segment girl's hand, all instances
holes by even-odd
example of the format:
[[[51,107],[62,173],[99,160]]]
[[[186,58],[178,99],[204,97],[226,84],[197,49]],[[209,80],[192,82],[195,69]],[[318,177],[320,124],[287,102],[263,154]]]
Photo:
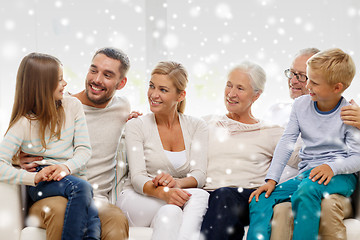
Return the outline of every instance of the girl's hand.
[[[275,188],[276,184],[275,180],[269,179],[266,184],[263,185],[256,190],[252,192],[249,198],[249,204],[254,196],[257,203],[259,199],[259,195],[263,192],[267,192],[265,194],[265,196],[267,199],[271,194]]]
[[[47,171],[43,171],[43,168],[42,170],[36,173],[34,181],[34,182],[36,186],[39,182],[43,181],[47,181],[48,179],[47,174],[48,176],[48,172]]]
[[[316,180],[321,179],[317,182],[321,185],[324,181],[324,185],[327,185],[330,181],[334,175],[334,173],[329,165],[325,164],[323,164],[311,170],[309,177],[313,182],[318,181]]]
[[[47,177],[48,177],[47,181],[59,181],[65,177],[66,176],[70,174],[70,171],[66,165],[62,164],[57,164],[59,165],[54,165],[48,166],[42,169],[40,172],[45,170],[46,171],[50,171],[50,172]]]
[[[165,200],[168,204],[172,204],[181,207],[183,207],[186,202],[190,199],[191,195],[191,194],[186,191],[182,189],[176,188],[169,188],[165,187],[164,190],[164,191],[168,190],[165,195]]]
[[[166,173],[161,173],[158,175],[152,180],[154,184],[156,187],[161,186],[172,188],[178,187],[178,185],[176,181],[170,174]]]

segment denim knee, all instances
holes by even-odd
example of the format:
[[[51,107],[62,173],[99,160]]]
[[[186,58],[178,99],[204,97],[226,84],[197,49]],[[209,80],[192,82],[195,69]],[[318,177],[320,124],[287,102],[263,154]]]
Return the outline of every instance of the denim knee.
[[[79,178],[76,182],[72,181],[71,188],[71,193],[72,193],[74,197],[80,197],[80,196],[85,198],[87,204],[90,204],[91,201],[93,196],[92,187],[87,181],[80,179]]]

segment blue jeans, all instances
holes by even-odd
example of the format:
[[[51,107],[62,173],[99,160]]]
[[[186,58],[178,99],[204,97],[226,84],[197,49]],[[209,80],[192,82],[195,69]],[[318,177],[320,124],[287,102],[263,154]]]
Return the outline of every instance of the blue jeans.
[[[239,192],[238,188],[230,187],[222,187],[210,193],[208,208],[203,220],[201,228],[201,232],[206,240],[216,240],[221,239],[225,240],[227,239],[236,240],[234,239],[242,240],[244,233],[244,227],[249,224],[249,207],[248,200],[250,195],[255,189],[243,189],[243,191]]]
[[[65,213],[62,235],[62,240],[100,239],[101,228],[100,221],[92,196],[92,187],[88,182],[77,177],[69,175],[59,181],[41,182],[35,187],[28,187],[28,192],[33,201],[37,201],[47,197],[58,196],[62,196],[68,199],[68,201]]]
[[[353,193],[356,186],[356,178],[355,174],[349,174],[337,175],[332,178],[328,185],[320,184],[309,179],[310,169],[300,174],[296,177],[285,182],[277,186],[270,196],[266,199],[264,193],[261,194],[257,203],[254,197],[250,204],[250,224],[247,238],[248,240],[257,239],[270,239],[271,231],[271,220],[273,213],[273,207],[278,203],[291,201],[294,215],[294,226],[293,239],[295,240],[299,239],[316,240],[318,235],[320,219],[321,205],[321,200],[327,195],[338,193],[348,198]]]

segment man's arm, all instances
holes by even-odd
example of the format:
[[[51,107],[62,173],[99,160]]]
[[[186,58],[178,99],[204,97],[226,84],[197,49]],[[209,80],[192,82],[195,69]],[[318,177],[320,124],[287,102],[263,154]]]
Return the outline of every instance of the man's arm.
[[[341,109],[341,118],[345,124],[353,126],[359,129],[360,129],[360,108],[354,100],[352,99],[350,102],[351,105],[346,106]]]
[[[31,172],[36,172],[36,167],[40,166],[36,163],[33,162],[37,161],[39,161],[43,160],[43,157],[39,156],[34,156],[27,153],[25,153],[21,151],[18,156],[18,162],[20,167],[25,170]]]

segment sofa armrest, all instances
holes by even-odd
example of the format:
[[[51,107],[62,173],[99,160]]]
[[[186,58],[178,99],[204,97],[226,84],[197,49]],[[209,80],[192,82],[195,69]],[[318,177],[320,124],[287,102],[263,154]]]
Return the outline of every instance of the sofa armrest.
[[[13,185],[5,183],[0,182],[0,192],[2,196],[0,198],[0,227],[1,239],[14,240],[18,240],[20,236],[20,233],[23,227],[23,213],[21,203],[20,185]]]
[[[110,203],[115,204],[117,200],[117,197],[122,190],[124,184],[127,177],[128,171],[128,166],[126,156],[125,137],[124,133],[123,133],[118,144],[118,146],[116,156],[116,166],[115,181],[114,188],[111,190],[110,195]]]
[[[357,175],[357,185],[355,189],[355,191],[352,197],[353,201],[354,213],[354,218],[360,220],[360,189],[359,191],[360,185],[360,172],[358,172]]]

